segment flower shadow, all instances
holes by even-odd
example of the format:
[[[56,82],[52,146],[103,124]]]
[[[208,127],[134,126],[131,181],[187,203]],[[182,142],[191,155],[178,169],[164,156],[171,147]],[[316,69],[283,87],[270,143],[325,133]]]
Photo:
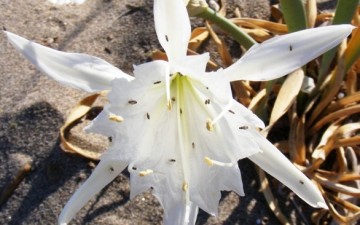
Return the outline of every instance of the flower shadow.
[[[68,196],[70,191],[65,191],[72,186],[63,186],[71,181],[72,185],[76,185],[78,173],[86,167],[88,162],[84,159],[65,154],[59,147],[58,128],[63,124],[63,116],[47,102],[38,102],[14,114],[6,114],[0,115],[0,192],[4,194],[7,191],[13,190],[13,194],[0,205],[0,223],[10,224],[36,223],[36,221],[42,221],[51,224],[56,223],[56,218]],[[17,187],[10,187],[12,183],[18,175],[20,170],[27,163],[31,163],[31,169],[29,173],[24,174],[24,178]]]

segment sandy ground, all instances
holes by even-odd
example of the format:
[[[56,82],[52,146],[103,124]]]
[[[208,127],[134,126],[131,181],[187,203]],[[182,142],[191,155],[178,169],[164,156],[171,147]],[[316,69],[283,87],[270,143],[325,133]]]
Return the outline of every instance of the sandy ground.
[[[63,123],[69,111],[86,93],[62,86],[39,72],[13,49],[7,41],[4,34],[0,32],[0,193],[9,190],[9,185],[27,162],[31,162],[31,170],[25,177],[8,200],[0,205],[0,224],[55,224],[60,211],[72,194],[91,173],[94,163],[82,157],[64,153],[59,147],[59,128]],[[59,7],[42,0],[25,1],[21,0],[0,0],[0,27],[37,42],[63,51],[87,53],[104,59],[131,74],[132,65],[149,61],[150,53],[160,47],[156,39],[152,15],[152,1],[144,0],[128,0],[124,1],[106,0],[89,0],[81,6]],[[129,177],[127,172],[123,172],[119,177],[102,191],[81,210],[70,224],[149,224],[161,224],[163,212],[156,199],[148,192],[129,201]],[[240,197],[230,192],[224,192],[219,211],[219,218],[212,217],[203,212],[199,213],[197,224],[279,224],[270,210],[260,190],[254,165],[246,159],[240,162],[246,196]],[[300,209],[306,212],[310,209],[296,197],[290,202],[287,188],[286,190],[274,180],[272,185],[278,188],[277,195],[282,206],[288,210],[287,215],[292,218],[294,224],[305,224],[309,218],[303,219],[295,208],[294,202],[300,205]],[[227,1],[241,7],[242,14],[254,17],[267,18],[269,14],[269,1],[255,1],[249,5],[241,1]]]

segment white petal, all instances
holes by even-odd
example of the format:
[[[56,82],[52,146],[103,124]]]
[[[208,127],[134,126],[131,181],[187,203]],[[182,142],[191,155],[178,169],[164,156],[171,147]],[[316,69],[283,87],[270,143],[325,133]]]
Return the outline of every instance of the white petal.
[[[190,187],[191,201],[197,204],[201,209],[214,216],[218,216],[218,210],[219,202],[221,198],[221,191],[225,190],[228,191],[233,191],[242,197],[244,194],[243,185],[239,167],[236,161],[232,167],[214,165],[210,167],[204,164],[204,160],[198,162],[196,167],[194,166],[192,177],[193,179],[191,183],[193,184]],[[204,165],[204,168],[198,164]],[[221,153],[221,150],[218,151]]]
[[[180,59],[186,56],[187,48],[191,33],[191,28],[188,14],[185,5],[184,1],[180,0],[170,0],[154,0],[154,11],[155,27],[158,38],[160,43],[164,49],[171,63]]]
[[[6,32],[8,38],[12,45],[40,70],[47,75],[63,84],[90,92],[93,92],[105,90],[109,90],[111,87],[110,83],[115,78],[123,78],[127,80],[132,80],[133,78],[100,58],[95,57],[84,54],[74,53],[67,53],[55,50],[32,42],[10,32]]]
[[[268,173],[277,179],[296,193],[296,194],[310,205],[314,207],[318,207],[327,208],[326,204],[318,188],[299,170],[295,166],[274,146],[265,138],[257,132],[253,132],[254,137],[256,138],[258,144],[262,150],[262,152],[253,155],[248,158],[251,160]]]
[[[261,81],[275,79],[285,75],[291,72],[339,44],[342,40],[348,36],[354,28],[352,25],[336,25],[332,26],[329,26],[304,30],[276,37],[254,46],[239,60],[231,66],[221,72],[227,77],[229,81],[242,80]]]
[[[264,129],[265,127],[265,125],[263,121],[255,114],[249,109],[244,106],[238,102],[234,100],[232,101],[234,102],[231,108],[231,110],[235,113],[233,114],[237,114],[237,119],[240,120],[243,125],[252,126],[256,126],[256,127]]]
[[[122,172],[127,165],[127,163],[111,159],[111,157],[106,157],[106,155],[103,155],[101,160],[91,175],[83,185],[78,189],[65,206],[60,215],[58,221],[59,224],[67,224],[84,205],[96,194],[109,183],[117,176]]]
[[[54,4],[60,4],[58,5],[69,4],[73,3],[76,4],[81,4],[85,2],[87,0],[47,0]]]
[[[205,73],[207,64],[210,58],[209,53],[203,53],[205,54],[197,55],[193,55],[184,57],[178,64],[172,64],[171,73],[178,72],[182,73],[181,74],[193,77],[199,77],[204,75]]]

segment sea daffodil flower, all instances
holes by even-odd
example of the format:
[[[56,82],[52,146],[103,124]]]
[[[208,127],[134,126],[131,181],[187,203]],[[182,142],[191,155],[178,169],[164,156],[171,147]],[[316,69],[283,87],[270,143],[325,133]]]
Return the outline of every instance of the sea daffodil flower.
[[[194,224],[199,207],[216,216],[221,190],[231,190],[240,195],[244,194],[238,163],[239,159],[247,157],[287,186],[310,205],[316,207],[327,207],[317,187],[265,138],[256,129],[264,127],[264,123],[248,109],[233,99],[229,82],[237,80],[250,80],[254,81],[275,79],[296,69],[339,43],[350,34],[353,27],[349,25],[340,25],[306,30],[274,38],[252,47],[243,57],[230,67],[213,72],[204,72],[209,58],[208,53],[197,56],[187,56],[186,52],[191,30],[187,12],[183,0],[154,0],[155,27],[158,38],[168,57],[168,61],[154,61],[134,67],[134,77],[128,75],[101,59],[83,54],[61,52],[40,45],[6,31],[10,42],[41,71],[60,82],[90,92],[110,90],[108,95],[109,103],[87,129],[111,137],[113,141],[108,150],[102,155],[99,163],[90,177],[74,194],[64,208],[59,218],[59,224],[67,224],[84,205],[90,199],[117,176],[127,167],[130,173],[131,191],[131,198],[151,188],[164,209],[164,224]]]

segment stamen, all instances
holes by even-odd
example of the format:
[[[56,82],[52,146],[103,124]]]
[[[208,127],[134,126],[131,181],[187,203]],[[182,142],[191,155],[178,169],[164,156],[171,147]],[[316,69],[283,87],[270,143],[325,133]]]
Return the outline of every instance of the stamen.
[[[123,117],[110,113],[109,118],[109,120],[120,123],[124,121]]]
[[[211,167],[212,165],[213,167],[213,162],[209,157],[205,157],[204,160],[204,161],[207,165]]]
[[[184,181],[182,186],[182,190],[185,192],[189,191],[188,190],[188,183]]]
[[[225,113],[229,111],[229,110],[233,104],[233,102],[231,99],[230,101],[224,108],[220,114],[214,119],[213,120],[211,123],[214,124],[225,115]]]
[[[172,108],[172,104],[171,100],[168,100],[167,103],[167,107],[170,112]]]
[[[225,167],[231,167],[235,164],[231,163],[225,163],[210,159],[209,157],[205,157],[204,160],[205,163],[210,167],[214,165]]]
[[[141,171],[139,172],[139,176],[143,177],[153,173],[153,170],[149,169],[145,169],[147,170]]]
[[[166,75],[165,78],[165,83],[166,93],[167,107],[169,111],[172,109],[172,104],[170,94],[170,78],[171,74],[168,75],[170,76]]]

